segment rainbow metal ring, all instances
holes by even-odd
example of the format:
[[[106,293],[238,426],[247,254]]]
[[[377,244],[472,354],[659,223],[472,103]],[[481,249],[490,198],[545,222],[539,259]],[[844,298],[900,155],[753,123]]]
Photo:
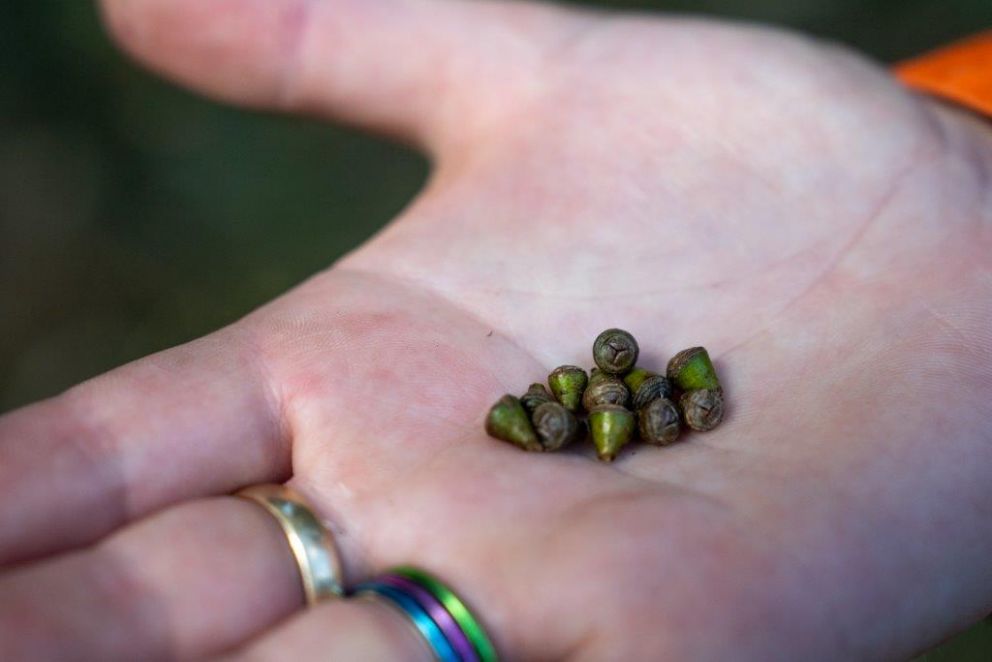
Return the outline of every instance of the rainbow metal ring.
[[[357,587],[353,594],[379,597],[384,599],[404,613],[428,643],[436,659],[442,662],[497,662],[495,649],[485,631],[463,602],[439,580],[424,571],[410,567],[399,567]]]

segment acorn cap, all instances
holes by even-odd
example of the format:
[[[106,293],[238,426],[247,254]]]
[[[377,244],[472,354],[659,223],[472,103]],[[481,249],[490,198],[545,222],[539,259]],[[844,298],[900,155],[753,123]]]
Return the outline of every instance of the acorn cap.
[[[588,382],[587,372],[577,366],[565,365],[557,368],[549,375],[548,381],[551,391],[555,397],[565,408],[574,413],[579,410],[583,393]]]
[[[633,393],[633,409],[638,410],[644,407],[652,401],[659,398],[671,399],[673,396],[673,388],[670,381],[664,376],[660,375],[652,375],[641,382],[639,388]]]
[[[538,406],[533,413],[532,422],[538,436],[541,445],[545,451],[556,451],[575,441],[578,437],[580,432],[580,425],[577,417],[556,401],[548,401]]]
[[[710,358],[706,349],[702,347],[694,347],[680,352],[671,359],[667,368],[667,375],[674,385],[683,391],[689,391],[701,389],[717,389],[721,387]]]
[[[636,424],[634,413],[622,407],[614,405],[603,405],[593,409],[589,414],[589,425],[592,438],[599,460],[606,462],[612,462],[621,449],[631,440]]]
[[[684,420],[687,426],[694,430],[702,432],[711,430],[722,422],[724,411],[724,400],[722,388],[715,389],[699,389],[687,392],[682,395],[680,402]]]
[[[532,416],[537,407],[546,402],[554,402],[554,397],[542,383],[532,383],[526,393],[519,398],[526,411]]]
[[[616,375],[623,375],[635,366],[639,353],[639,347],[632,334],[624,330],[613,328],[603,332],[596,338],[593,348],[593,355],[596,365],[604,372]]]
[[[656,398],[638,411],[638,424],[641,439],[645,442],[654,445],[664,446],[672,443],[678,439],[680,432],[680,416],[675,404],[666,398]]]
[[[528,451],[541,451],[542,447],[525,409],[517,398],[511,395],[507,394],[494,404],[488,414],[485,424],[485,430],[490,436],[516,445]]]
[[[588,412],[600,405],[610,404],[622,406],[626,406],[630,399],[630,393],[623,381],[618,378],[599,373],[602,377],[597,376],[585,389],[582,400],[583,406]]]

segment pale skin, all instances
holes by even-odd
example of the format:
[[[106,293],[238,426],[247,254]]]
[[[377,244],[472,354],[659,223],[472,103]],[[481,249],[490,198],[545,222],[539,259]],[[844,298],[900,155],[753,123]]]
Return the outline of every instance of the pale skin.
[[[433,157],[430,184],[388,228],[337,264],[225,330],[128,365],[0,420],[0,658],[189,658],[226,654],[238,659],[428,659],[428,652],[393,611],[372,602],[342,601],[304,612],[295,567],[274,520],[254,505],[225,495],[247,484],[287,480],[310,498],[336,534],[351,582],[405,562],[439,574],[475,608],[508,659],[900,659],[939,642],[992,610],[992,132],[980,120],[902,90],[880,66],[834,46],[762,28],[650,16],[583,13],[525,4],[415,0],[104,0],[107,23],[126,51],[163,74],[217,99],[358,124],[412,142]],[[724,425],[669,448],[630,447],[611,466],[598,463],[587,448],[554,455],[528,454],[483,435],[484,412],[505,391],[518,394],[562,362],[589,366],[595,334],[611,325],[626,328],[642,341],[642,366],[660,368],[674,352],[699,343],[711,349],[729,398]]]

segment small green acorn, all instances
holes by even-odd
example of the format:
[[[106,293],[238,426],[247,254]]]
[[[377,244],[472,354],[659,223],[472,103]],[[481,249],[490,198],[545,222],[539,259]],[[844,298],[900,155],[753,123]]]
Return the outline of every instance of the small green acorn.
[[[676,386],[684,392],[702,389],[720,389],[720,384],[710,358],[706,349],[702,347],[694,347],[680,352],[671,359],[667,367],[667,377]]]
[[[593,348],[593,355],[596,365],[604,372],[615,375],[623,375],[635,366],[639,353],[639,348],[637,342],[629,332],[615,328],[604,331],[596,338]]]
[[[665,376],[659,375],[652,375],[641,382],[639,387],[633,394],[633,409],[639,410],[647,405],[652,401],[660,398],[671,399],[673,395],[673,389],[671,383]]]
[[[538,406],[533,413],[532,422],[538,436],[541,445],[545,451],[557,451],[576,440],[580,433],[580,425],[576,416],[559,403],[554,401],[548,401]]]
[[[592,380],[585,390],[582,401],[583,406],[588,412],[601,405],[610,404],[621,406],[626,406],[630,399],[630,393],[623,381],[618,378],[599,373],[596,378]]]
[[[666,398],[656,398],[638,411],[638,421],[640,436],[643,441],[649,444],[661,446],[669,445],[678,439],[680,432],[680,416],[675,404]]]
[[[680,399],[680,404],[686,425],[694,430],[702,432],[712,430],[722,421],[724,413],[724,398],[722,388],[714,389],[699,389],[685,392]]]
[[[508,393],[494,404],[488,414],[485,424],[485,430],[490,436],[516,445],[524,450],[533,451],[541,451],[542,447],[525,409],[518,399]]]
[[[538,406],[547,402],[554,402],[554,398],[544,385],[540,383],[532,383],[527,392],[519,398],[521,403],[529,415],[533,417],[534,412]]]
[[[574,413],[578,411],[581,403],[583,393],[588,382],[587,374],[583,369],[576,366],[567,365],[556,368],[549,376],[548,381],[551,391],[555,397],[565,408]]]
[[[589,425],[593,442],[600,460],[606,462],[612,462],[621,449],[631,440],[636,424],[635,417],[633,413],[622,407],[614,405],[601,405],[589,412]]]

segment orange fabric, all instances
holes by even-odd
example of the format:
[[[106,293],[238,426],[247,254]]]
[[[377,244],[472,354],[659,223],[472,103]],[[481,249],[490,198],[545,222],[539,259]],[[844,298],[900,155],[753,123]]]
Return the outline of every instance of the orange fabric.
[[[897,65],[895,69],[896,76],[909,87],[952,101],[992,118],[992,30],[979,35]]]

